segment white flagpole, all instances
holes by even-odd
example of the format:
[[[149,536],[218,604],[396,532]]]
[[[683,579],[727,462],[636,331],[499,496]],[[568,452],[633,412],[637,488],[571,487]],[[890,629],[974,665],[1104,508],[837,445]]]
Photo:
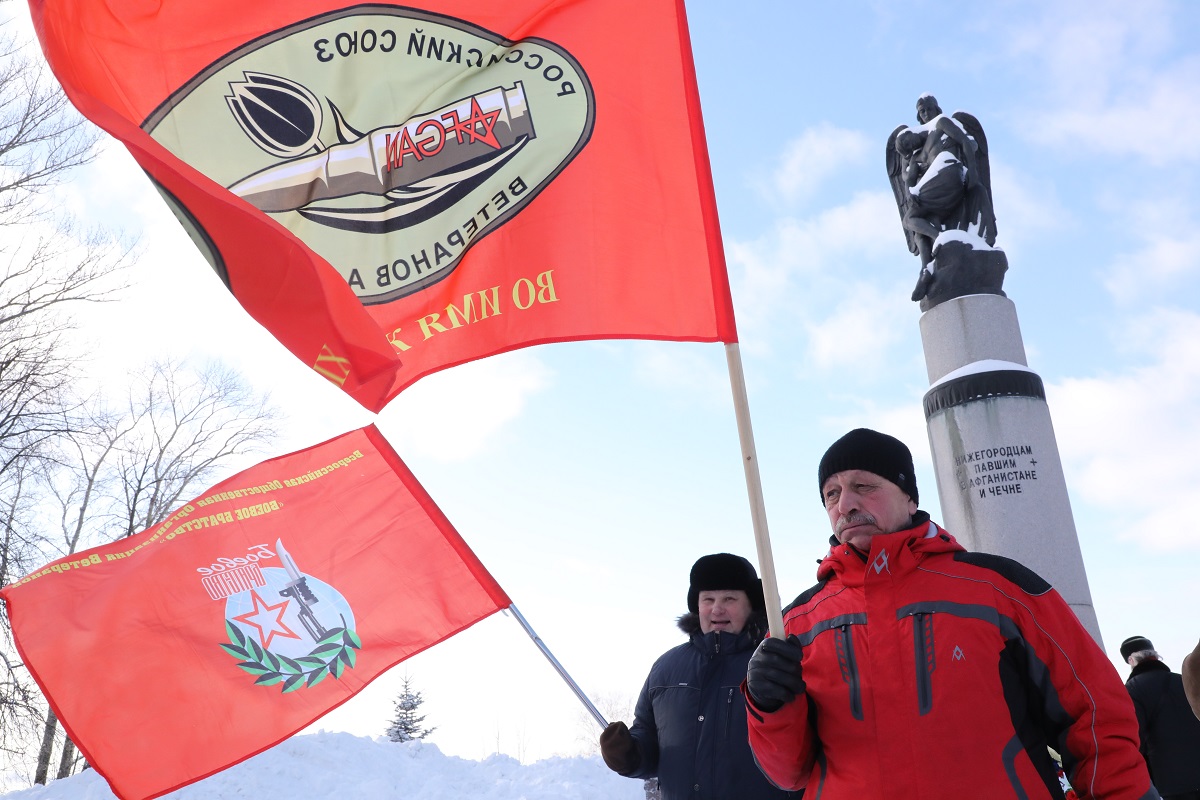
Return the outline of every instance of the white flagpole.
[[[514,604],[508,607],[527,634],[531,638],[554,668],[568,685],[598,723],[602,729],[607,727],[608,723],[598,710],[578,685],[553,655],[545,644],[532,628]]]
[[[728,343],[726,351],[737,424],[741,446],[759,565],[759,570],[762,581],[769,629],[772,637],[780,638],[784,636],[780,599],[767,525],[765,507],[749,411],[747,393],[738,343]]]

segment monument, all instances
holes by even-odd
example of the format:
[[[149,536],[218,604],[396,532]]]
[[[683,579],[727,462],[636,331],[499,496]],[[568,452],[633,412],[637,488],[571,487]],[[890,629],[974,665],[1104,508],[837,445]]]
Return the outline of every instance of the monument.
[[[886,165],[910,251],[920,257],[920,271],[911,299],[921,307],[920,328],[930,386],[923,403],[944,525],[968,549],[1008,556],[1033,569],[1055,587],[1101,646],[1101,636],[1091,597],[1042,380],[1027,364],[1014,303],[1001,290],[1008,259],[995,245],[997,229],[991,189],[988,145],[980,122],[965,111],[944,115],[933,96],[926,94],[917,100],[917,125],[896,127],[887,142]]]

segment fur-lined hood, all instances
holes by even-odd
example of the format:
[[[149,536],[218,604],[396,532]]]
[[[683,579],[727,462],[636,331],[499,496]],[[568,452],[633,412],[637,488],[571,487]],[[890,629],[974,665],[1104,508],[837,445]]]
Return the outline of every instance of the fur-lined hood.
[[[764,612],[754,611],[749,617],[743,632],[749,635],[753,647],[757,647],[768,631],[768,623]],[[688,612],[677,618],[677,627],[690,638],[701,633],[699,614]]]

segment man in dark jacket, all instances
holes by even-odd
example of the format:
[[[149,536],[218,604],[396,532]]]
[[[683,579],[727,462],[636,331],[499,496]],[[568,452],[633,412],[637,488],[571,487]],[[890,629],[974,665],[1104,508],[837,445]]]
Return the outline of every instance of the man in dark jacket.
[[[700,558],[691,569],[687,602],[689,613],[680,617],[678,624],[690,640],[666,652],[653,665],[638,700],[632,727],[613,721],[599,737],[604,762],[614,771],[631,778],[658,778],[662,800],[777,800],[799,796],[773,787],[755,765],[748,742],[744,700],[739,687],[745,676],[748,660],[766,631],[762,584],[748,559],[722,552]]]
[[[1134,636],[1124,641],[1120,647],[1121,656],[1132,668],[1126,687],[1133,701],[1139,725],[1141,750],[1149,768],[1151,779],[1165,800],[1200,800],[1200,722],[1192,712],[1185,694],[1181,675],[1171,671],[1146,637]]]
[[[1184,657],[1181,668],[1184,690],[1194,714],[1200,719],[1200,643],[1188,654]]]

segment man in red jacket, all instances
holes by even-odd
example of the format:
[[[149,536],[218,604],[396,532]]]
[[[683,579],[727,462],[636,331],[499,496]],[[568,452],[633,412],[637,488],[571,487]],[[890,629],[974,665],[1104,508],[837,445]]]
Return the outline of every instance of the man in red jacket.
[[[764,640],[750,660],[745,684],[750,744],[760,767],[773,782],[785,789],[806,788],[806,800],[1064,798],[1049,747],[1059,754],[1072,785],[1082,799],[1129,800],[1157,797],[1138,749],[1138,727],[1132,704],[1116,671],[1061,597],[1040,577],[1012,559],[967,551],[920,510],[910,450],[893,436],[858,428],[835,442],[820,461],[818,483],[833,531],[830,551],[818,567],[818,584],[801,595],[784,613],[785,638]]]

